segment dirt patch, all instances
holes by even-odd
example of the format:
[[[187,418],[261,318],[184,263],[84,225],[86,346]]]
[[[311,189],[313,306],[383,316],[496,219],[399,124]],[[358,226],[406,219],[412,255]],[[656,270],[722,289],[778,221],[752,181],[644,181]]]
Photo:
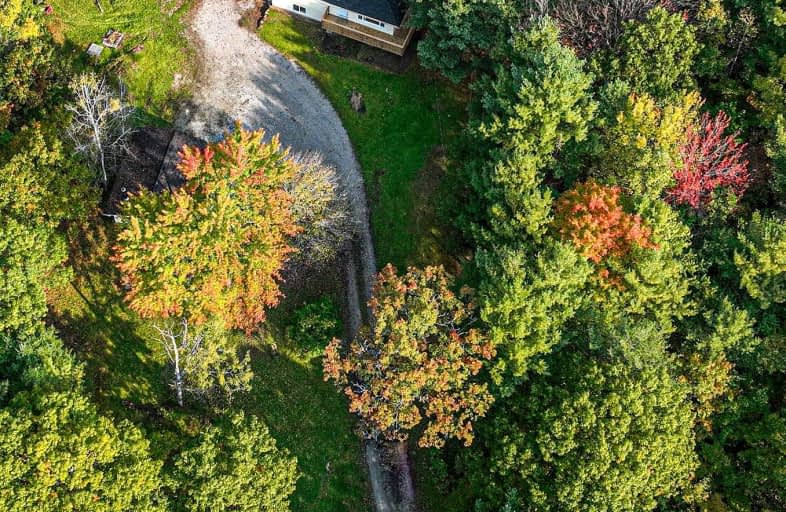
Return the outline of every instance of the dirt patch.
[[[342,36],[321,31],[321,37],[319,49],[324,53],[358,61],[386,71],[400,74],[408,70],[416,60],[417,50],[416,35],[412,40],[404,55],[400,57],[390,53]]]
[[[109,194],[106,204],[105,213],[114,214],[119,213],[119,204],[128,197],[128,193],[134,193],[144,188],[151,189],[155,183],[169,143],[173,133],[172,128],[161,128],[147,127],[134,132],[131,137],[130,144],[131,154],[122,161],[119,170]]]
[[[255,32],[260,26],[264,18],[266,12],[269,7],[269,3],[268,0],[245,0],[237,3],[242,12],[239,23],[241,27],[251,32]]]

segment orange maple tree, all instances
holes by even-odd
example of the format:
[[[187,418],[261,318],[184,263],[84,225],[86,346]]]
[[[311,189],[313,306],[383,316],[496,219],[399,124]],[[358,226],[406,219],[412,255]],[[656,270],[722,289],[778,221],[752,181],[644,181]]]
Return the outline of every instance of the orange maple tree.
[[[586,257],[597,264],[608,258],[622,258],[629,253],[633,246],[652,248],[657,247],[650,240],[651,230],[643,224],[640,216],[625,212],[620,203],[620,187],[602,185],[591,179],[586,182],[578,184],[575,188],[566,192],[557,200],[553,225],[557,232],[563,239],[571,241],[581,252]]]
[[[442,267],[410,268],[405,275],[398,277],[395,267],[388,265],[378,274],[370,303],[374,321],[373,329],[364,328],[345,347],[341,340],[333,339],[326,349],[323,363],[325,380],[333,380],[350,399],[349,409],[360,416],[368,435],[394,441],[402,441],[408,438],[410,431],[423,422],[427,423],[419,439],[419,446],[441,447],[447,438],[458,438],[468,445],[473,441],[473,421],[485,415],[493,401],[486,384],[477,382],[473,379],[495,352],[491,342],[484,338],[478,329],[472,327],[475,309],[470,289],[463,289],[458,295],[449,290],[453,280]]]
[[[298,231],[290,210],[292,199],[283,186],[293,175],[295,168],[275,136],[270,143],[263,143],[263,131],[244,131],[239,125],[222,143],[212,144],[203,149],[183,147],[178,168],[186,180],[182,187],[171,192],[153,193],[146,190],[134,195],[125,203],[123,212],[128,221],[117,239],[115,261],[121,273],[129,307],[144,317],[182,317],[196,324],[216,317],[227,327],[252,331],[266,318],[266,308],[277,305],[281,295],[278,284],[281,269],[292,249],[288,242]]]

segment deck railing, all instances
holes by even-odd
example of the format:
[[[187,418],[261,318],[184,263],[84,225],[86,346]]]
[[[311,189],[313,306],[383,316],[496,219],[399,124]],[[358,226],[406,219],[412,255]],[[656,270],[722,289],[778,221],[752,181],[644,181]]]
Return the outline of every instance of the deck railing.
[[[392,35],[367,27],[344,18],[333,15],[328,9],[322,19],[322,27],[328,32],[337,34],[395,54],[400,56],[404,54],[414,32],[412,28],[397,28]]]

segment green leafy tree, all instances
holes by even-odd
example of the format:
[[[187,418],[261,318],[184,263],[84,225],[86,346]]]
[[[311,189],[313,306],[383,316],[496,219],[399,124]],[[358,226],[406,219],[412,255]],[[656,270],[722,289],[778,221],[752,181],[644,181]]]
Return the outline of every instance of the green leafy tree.
[[[287,328],[287,336],[293,340],[301,355],[311,359],[321,356],[329,340],[340,336],[343,331],[340,319],[340,311],[330,296],[324,296],[318,300],[307,303],[295,311],[293,320]]]
[[[678,362],[687,382],[691,385],[697,420],[704,429],[705,439],[712,431],[713,416],[724,407],[733,397],[734,361],[741,354],[748,354],[759,344],[754,334],[752,320],[747,312],[738,308],[718,290],[705,283],[698,286],[697,300],[699,304],[698,313],[682,322],[672,342],[672,347],[678,355]]]
[[[507,388],[506,393],[511,393],[509,377],[522,378],[528,369],[537,368],[536,356],[548,353],[552,347],[560,342],[562,329],[587,300],[587,283],[592,270],[588,261],[569,245],[554,241],[542,245],[536,255],[526,246],[501,247],[493,251],[482,251],[477,254],[478,266],[483,272],[483,280],[480,289],[482,318],[490,327],[490,336],[501,353],[492,370],[496,383]]]
[[[89,180],[84,170],[65,154],[65,150],[53,135],[40,126],[21,129],[0,152],[3,161],[0,165],[0,266],[3,270],[0,274],[0,330],[31,331],[46,312],[45,289],[62,283],[69,276],[62,266],[67,257],[64,235],[56,229],[67,222],[84,218],[95,195],[88,187]]]
[[[783,395],[782,381],[783,369],[786,365],[786,340],[782,332],[763,338],[753,353],[735,360],[734,399],[727,402],[712,419],[713,427],[712,435],[705,438],[699,447],[703,464],[699,475],[709,477],[717,500],[730,510],[778,510],[786,497],[786,468],[783,463],[786,453],[786,412],[781,399]]]
[[[31,0],[4,0],[0,6],[0,133],[9,128],[15,128],[36,116],[53,100],[58,90],[67,83],[68,73],[63,60],[57,58],[54,51],[55,47],[49,32],[45,26],[43,8]]]
[[[518,0],[494,0],[490,1],[468,0],[417,0],[409,3],[410,11],[409,26],[428,29],[427,35],[418,45],[418,54],[421,61],[427,67],[438,70],[453,81],[458,82],[467,76],[471,71],[488,67],[488,61],[503,61],[509,53],[509,40],[511,33],[511,27],[518,25],[518,20],[526,2]]]
[[[47,228],[29,226],[18,222],[12,218],[0,219],[0,266],[3,270],[0,276],[0,331],[31,333],[47,310],[45,291],[46,287],[64,283],[68,274],[61,271],[59,266],[67,259],[67,251],[64,241]]]
[[[2,337],[0,352],[4,377],[10,381],[11,396],[0,410],[0,508],[9,512],[34,510],[47,511],[164,511],[165,502],[160,493],[160,463],[150,459],[148,442],[134,425],[125,420],[116,425],[108,418],[98,414],[81,389],[82,369],[65,350],[60,341],[48,332],[32,337]]]
[[[740,284],[752,298],[757,300],[760,306],[765,309],[774,303],[779,304],[786,302],[786,226],[782,219],[771,217],[764,217],[756,211],[740,237],[744,249],[739,252],[735,253],[734,260],[740,274]]]
[[[245,417],[241,412],[217,424],[207,427],[189,447],[174,457],[172,471],[173,500],[178,505],[178,509],[196,512],[251,511],[277,512],[289,510],[289,500],[298,477],[297,462],[286,450],[277,448],[275,440],[270,434],[266,425],[255,417]]]
[[[485,502],[502,507],[507,489],[517,489],[519,498],[513,509],[530,508],[545,511],[582,511],[599,510],[638,511],[654,509],[660,500],[692,493],[691,479],[698,462],[694,449],[694,416],[687,398],[688,387],[679,383],[669,370],[662,342],[636,338],[635,334],[627,333],[632,348],[639,352],[648,344],[648,357],[637,364],[623,357],[619,348],[611,351],[619,355],[611,357],[568,350],[561,351],[549,362],[550,374],[534,379],[504,403],[480,435],[486,449],[475,455],[478,466],[472,477],[482,486]],[[613,339],[615,345],[625,340]]]
[[[651,9],[643,22],[630,22],[626,24],[625,31],[617,47],[618,57],[613,65],[616,76],[627,80],[634,92],[648,94],[660,101],[672,99],[682,91],[691,88],[693,83],[691,71],[698,50],[693,27],[687,24],[680,13],[670,13],[662,7]]]
[[[424,426],[418,445],[441,447],[447,439],[456,438],[468,445],[473,441],[473,423],[487,412],[493,399],[486,386],[474,378],[482,369],[484,362],[494,356],[494,348],[473,325],[475,307],[468,289],[457,295],[451,291],[452,279],[441,267],[411,268],[401,277],[397,276],[395,268],[388,264],[377,277],[369,304],[374,322],[372,330],[364,329],[342,350],[342,340],[334,339],[325,350],[324,367],[325,380],[331,380],[341,387],[350,400],[349,408],[363,419],[368,435],[394,441],[405,441],[416,426]]]
[[[185,317],[190,323],[199,324],[213,318],[221,320],[226,328],[241,328],[250,333],[266,319],[266,308],[277,305],[281,294],[278,285],[282,266],[291,252],[290,238],[298,232],[290,210],[292,199],[283,187],[292,177],[295,168],[275,137],[270,143],[263,143],[263,131],[247,132],[239,126],[221,143],[208,145],[204,150],[184,147],[179,168],[186,180],[185,186],[171,192],[157,193],[144,191],[132,197],[124,206],[123,213],[128,220],[118,238],[116,261],[128,290],[126,297],[130,307],[144,317]]]

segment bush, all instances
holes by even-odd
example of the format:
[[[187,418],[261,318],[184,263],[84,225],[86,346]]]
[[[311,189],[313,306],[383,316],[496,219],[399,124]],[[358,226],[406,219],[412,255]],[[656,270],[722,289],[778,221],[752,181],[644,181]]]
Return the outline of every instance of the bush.
[[[293,320],[287,330],[288,337],[302,356],[312,359],[320,356],[328,342],[335,337],[341,337],[343,330],[339,315],[338,308],[330,296],[324,296],[318,300],[307,303],[295,311]]]

